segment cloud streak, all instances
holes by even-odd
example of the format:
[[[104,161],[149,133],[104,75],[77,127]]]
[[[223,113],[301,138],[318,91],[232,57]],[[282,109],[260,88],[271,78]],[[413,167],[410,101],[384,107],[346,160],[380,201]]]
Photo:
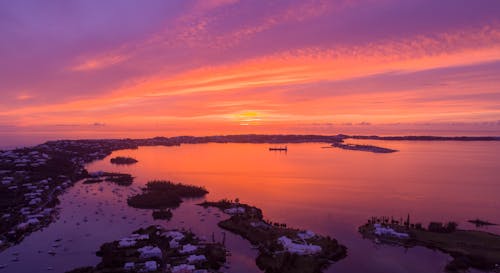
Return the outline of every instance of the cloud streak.
[[[103,43],[95,39],[105,33],[113,36],[115,21],[108,25],[99,23],[77,8],[70,9],[70,15],[58,18],[57,23],[73,25],[72,16],[82,15],[86,32],[76,35],[62,29],[58,38],[28,59],[11,53],[5,45],[0,46],[0,54],[6,61],[0,68],[4,72],[0,89],[9,99],[1,101],[0,125],[20,124],[24,126],[63,124],[94,124],[96,120],[127,126],[153,126],[159,122],[175,125],[188,124],[202,128],[247,125],[253,126],[334,123],[357,124],[368,121],[372,124],[430,122],[477,122],[498,120],[500,116],[497,93],[500,82],[494,75],[500,73],[500,23],[493,14],[500,10],[500,5],[493,4],[487,8],[473,1],[462,1],[468,10],[453,6],[449,1],[439,2],[425,1],[426,8],[401,1],[323,1],[319,0],[266,2],[226,0],[210,1],[172,1],[167,8],[153,2],[139,12],[153,16],[131,16],[138,30],[120,30],[116,38]],[[41,18],[33,19],[19,18],[12,6],[3,10],[12,11],[0,23],[0,27],[14,43],[21,43],[20,33],[32,40],[43,39],[47,29],[21,28],[12,23],[17,19],[28,25],[54,19]],[[430,16],[425,11],[433,8],[438,11],[449,10],[449,14]],[[170,10],[164,17],[154,10],[157,6]],[[125,3],[124,12],[132,11],[131,3]],[[404,18],[411,10],[415,17]],[[405,26],[407,31],[401,31],[397,25]]]

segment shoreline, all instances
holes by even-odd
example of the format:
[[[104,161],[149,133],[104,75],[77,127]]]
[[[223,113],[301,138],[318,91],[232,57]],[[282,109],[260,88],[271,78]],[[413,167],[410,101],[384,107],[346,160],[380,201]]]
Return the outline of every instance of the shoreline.
[[[70,140],[52,141],[30,148],[19,149],[8,151],[0,151],[0,188],[4,190],[12,186],[19,186],[14,191],[15,197],[23,198],[19,206],[9,207],[10,212],[0,211],[0,227],[8,227],[12,229],[0,234],[0,251],[18,243],[31,233],[39,230],[51,224],[57,216],[58,211],[48,204],[58,204],[58,197],[77,182],[85,178],[92,178],[86,169],[86,164],[98,160],[102,160],[116,150],[131,149],[136,149],[141,146],[177,146],[185,143],[161,138],[163,139],[132,140],[128,139],[114,140]],[[250,142],[244,142],[243,136],[239,136],[231,142],[220,142],[226,140],[231,136],[214,139],[210,137],[205,137],[201,139],[188,137],[182,137],[183,141],[190,144],[217,143],[281,143],[286,140],[286,143],[298,143],[317,142],[318,139],[327,140],[332,140],[336,136],[300,136],[296,135],[270,136],[265,135]],[[5,239],[10,231],[15,231],[16,240]],[[11,220],[8,225],[4,225],[5,221],[3,216],[8,213]],[[43,199],[32,205],[28,203],[37,198]],[[28,223],[21,229],[18,224]],[[197,142],[203,140],[212,142]],[[11,176],[13,179],[4,179]],[[24,211],[23,208],[30,208]],[[49,211],[44,209],[54,209]]]
[[[213,207],[230,216],[228,219],[223,220],[218,223],[219,227],[240,236],[249,242],[258,249],[258,255],[255,261],[257,266],[264,272],[301,273],[315,273],[322,272],[332,264],[341,260],[347,256],[347,247],[341,244],[334,238],[317,234],[309,230],[302,230],[290,227],[283,223],[276,223],[265,219],[261,209],[250,205],[241,203],[237,199],[234,201],[225,199],[216,202],[206,201],[197,205],[206,208]]]
[[[335,143],[350,139],[361,140],[407,141],[500,141],[500,136],[465,136],[461,135],[455,136],[412,135],[379,136],[377,135],[356,135],[338,134],[332,135],[310,134],[237,134],[235,135],[190,136],[159,137],[145,138],[106,138],[84,139],[68,139],[50,140],[40,144],[23,146],[11,148],[0,148],[0,152],[4,151],[26,149],[32,149],[47,144],[53,144],[59,142],[118,142],[125,143],[133,149],[142,146],[170,146],[186,144],[223,143],[257,143],[270,144],[303,143]]]
[[[403,222],[385,217],[379,218],[373,217],[357,229],[364,239],[372,240],[376,244],[380,244],[397,246],[408,248],[419,246],[438,251],[450,255],[453,259],[443,268],[447,272],[462,272],[473,268],[479,270],[490,272],[497,272],[500,268],[500,235],[495,234],[483,231],[457,229],[458,224],[454,222],[449,222],[445,224],[438,222],[431,222],[427,228],[423,227],[420,223],[411,223],[408,214],[408,219]]]
[[[50,141],[33,147],[10,150],[0,150],[0,191],[3,201],[0,206],[0,251],[20,242],[25,236],[50,224],[58,214],[54,208],[59,201],[58,196],[75,183],[90,176],[84,165],[97,160],[102,160],[116,150],[133,149],[143,146],[178,146],[184,144],[226,143],[267,143],[271,144],[298,143],[328,143],[332,145],[342,144],[345,139],[367,139],[423,141],[500,141],[500,137],[442,137],[420,136],[382,137],[377,136],[319,135],[228,135],[226,136],[214,136],[200,137],[182,136],[169,138],[163,137],[158,137],[146,139],[113,139],[91,140],[62,140]]]

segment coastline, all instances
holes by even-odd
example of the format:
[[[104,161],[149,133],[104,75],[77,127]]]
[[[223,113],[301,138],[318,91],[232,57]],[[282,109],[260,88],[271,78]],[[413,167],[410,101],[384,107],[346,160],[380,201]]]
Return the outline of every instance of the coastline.
[[[233,134],[228,135],[196,136],[184,136],[141,138],[91,138],[50,140],[37,145],[22,145],[10,148],[0,148],[0,151],[16,150],[29,148],[33,148],[47,144],[52,145],[61,142],[104,143],[125,145],[124,149],[133,149],[142,146],[169,146],[185,144],[224,143],[261,143],[276,144],[299,143],[329,143],[340,142],[351,139],[358,140],[373,140],[396,141],[500,141],[500,136],[467,136],[463,135],[451,136],[417,135],[396,135],[390,136],[368,135],[338,134],[333,135],[313,134]]]
[[[85,164],[97,160],[103,159],[114,151],[124,149],[134,149],[139,147],[138,142],[150,144],[149,140],[135,140],[125,139],[121,140],[81,140],[69,141],[65,140],[59,141],[52,141],[48,143],[37,146],[31,149],[17,149],[14,153],[21,161],[26,155],[30,162],[22,163],[27,166],[15,166],[15,172],[25,170],[31,180],[34,176],[27,173],[39,170],[44,166],[32,166],[38,164],[35,160],[31,161],[30,153],[35,151],[46,154],[51,158],[47,160],[49,166],[58,163],[64,162],[71,163],[77,169],[81,166],[82,175],[86,176]],[[61,169],[56,172],[46,174],[48,179],[53,177],[54,182],[47,185],[53,190],[60,185],[64,192],[65,187],[69,188],[72,184],[67,184],[63,187],[63,183],[68,181],[60,181],[57,178]],[[303,136],[293,135],[284,137],[290,141],[303,141]],[[184,143],[177,143],[173,142],[163,142],[164,145],[139,145],[142,146],[166,146],[181,145]],[[31,225],[24,235],[44,227],[42,226]],[[273,136],[272,143],[283,143],[275,141],[285,141],[279,136]],[[20,183],[21,173],[17,173],[13,183]],[[31,190],[27,188],[22,190],[20,193],[30,193],[37,190]],[[194,139],[187,137],[186,139],[196,144],[199,139]],[[305,137],[310,140],[316,140],[320,137],[314,136]],[[258,140],[261,141],[269,141],[270,135]],[[70,183],[75,183],[79,177],[75,177]],[[35,180],[28,182],[33,184],[41,181]],[[54,194],[54,200],[59,196],[59,192]],[[58,217],[56,211],[51,217]],[[30,215],[38,215],[34,210]],[[270,143],[268,142],[249,142],[252,143]],[[52,221],[49,217],[47,225]],[[203,140],[211,139],[211,137],[207,137]],[[222,137],[216,141],[224,140]],[[295,142],[299,144],[305,142]],[[162,143],[156,140],[156,143]],[[209,143],[207,142],[198,142],[201,143]],[[248,143],[246,142],[237,142],[240,143]]]
[[[500,141],[500,137],[453,137],[407,136],[391,137],[334,135],[330,136],[320,135],[255,135],[237,135],[194,137],[190,136],[166,137],[158,137],[146,139],[113,139],[91,140],[57,140],[31,147],[4,151],[0,150],[0,173],[2,180],[0,188],[5,204],[0,209],[2,230],[0,230],[1,250],[18,243],[28,234],[50,224],[57,215],[57,211],[52,209],[58,202],[58,197],[64,190],[80,180],[89,176],[84,164],[97,160],[101,160],[115,151],[125,149],[136,149],[141,146],[176,146],[184,144],[221,143],[265,143],[274,144],[297,143],[327,143],[336,145],[341,144],[346,139],[376,139],[400,141]]]

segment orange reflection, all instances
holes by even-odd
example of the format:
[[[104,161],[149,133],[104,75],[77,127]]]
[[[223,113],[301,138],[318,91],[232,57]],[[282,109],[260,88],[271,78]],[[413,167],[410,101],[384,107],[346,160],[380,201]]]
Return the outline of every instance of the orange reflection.
[[[137,150],[114,151],[113,155],[132,156],[140,161],[134,166],[119,167],[110,165],[107,158],[102,161],[90,164],[88,169],[128,172],[137,177],[136,183],[141,184],[154,179],[165,179],[179,182],[206,186],[209,191],[208,199],[236,198],[263,208],[269,218],[298,226],[319,229],[328,225],[324,220],[327,215],[333,215],[345,222],[357,223],[372,215],[388,215],[401,216],[410,213],[418,220],[454,220],[466,222],[467,217],[482,217],[500,222],[497,212],[499,186],[490,178],[500,176],[493,149],[500,153],[500,147],[488,143],[434,142],[382,142],[373,144],[401,150],[393,154],[376,154],[336,149],[320,149],[327,144],[289,144],[289,153],[269,152],[267,144],[213,144],[183,145],[179,147],[142,147]],[[475,156],[463,158],[464,151]],[[435,201],[440,199],[438,207]]]

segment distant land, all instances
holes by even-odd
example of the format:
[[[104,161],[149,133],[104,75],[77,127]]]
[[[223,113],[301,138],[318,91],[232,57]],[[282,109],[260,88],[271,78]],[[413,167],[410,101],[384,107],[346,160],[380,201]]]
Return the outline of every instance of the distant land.
[[[127,143],[132,146],[151,146],[164,145],[168,146],[186,144],[217,143],[268,143],[272,144],[276,143],[280,144],[287,143],[311,143],[315,142],[322,143],[334,143],[342,142],[349,139],[372,140],[399,141],[500,141],[500,136],[411,136],[388,136],[366,135],[347,135],[343,134],[331,135],[327,135],[275,134],[270,135],[264,134],[242,134],[240,135],[226,135],[204,136],[188,136],[160,137],[137,139],[128,138],[118,139],[108,139],[56,140],[56,142],[61,141],[82,141],[86,142],[113,141],[117,141],[123,144]],[[55,141],[48,141],[47,145]]]

